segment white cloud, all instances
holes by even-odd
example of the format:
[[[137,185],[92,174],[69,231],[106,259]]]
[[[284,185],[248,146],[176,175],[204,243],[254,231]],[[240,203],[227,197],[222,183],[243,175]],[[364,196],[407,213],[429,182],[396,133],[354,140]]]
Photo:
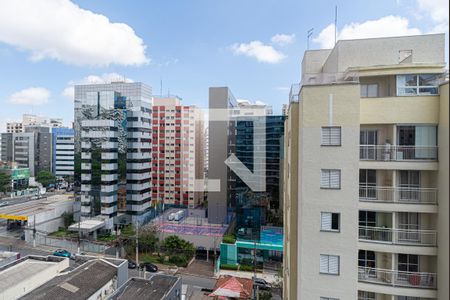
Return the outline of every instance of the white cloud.
[[[275,64],[281,62],[286,56],[282,52],[278,51],[271,46],[265,44],[260,41],[252,41],[248,43],[235,44],[230,47],[232,51],[235,55],[243,55],[257,59],[259,62]]]
[[[137,36],[131,27],[123,23],[113,23],[106,16],[83,9],[68,0],[24,0],[20,1],[2,1],[0,12],[0,41],[30,52],[32,61],[39,61],[47,58],[75,65],[106,66],[111,64],[128,65],[141,65],[149,62],[145,52],[146,46],[141,38]]]
[[[420,14],[425,14],[429,16],[433,22],[434,26],[431,31],[433,33],[449,33],[449,0],[417,0],[417,4],[416,15],[423,16]]]
[[[271,42],[280,46],[284,46],[293,43],[295,39],[295,34],[289,34],[291,35],[283,34],[276,34],[271,38]]]
[[[371,20],[361,23],[352,23],[344,25],[342,29],[338,31],[337,40],[354,39],[400,36],[422,34],[419,29],[410,27],[408,19],[398,16],[386,16],[376,20]],[[334,44],[334,24],[331,24],[321,31],[317,37],[312,40],[318,44],[323,48],[332,48]]]
[[[447,0],[417,0],[417,2],[419,9],[420,10],[430,15],[433,21],[437,23],[447,23],[448,25],[449,19],[449,1]]]
[[[61,95],[71,100],[75,99],[74,98],[74,85],[81,84],[101,84],[110,83],[116,81],[120,81],[130,83],[135,81],[131,79],[117,73],[105,73],[99,76],[97,75],[89,75],[85,77],[80,80],[74,80],[69,82],[67,87],[62,91]]]
[[[35,105],[42,105],[48,103],[48,100],[51,94],[49,90],[41,87],[30,87],[14,93],[8,98],[9,102],[14,104]]]

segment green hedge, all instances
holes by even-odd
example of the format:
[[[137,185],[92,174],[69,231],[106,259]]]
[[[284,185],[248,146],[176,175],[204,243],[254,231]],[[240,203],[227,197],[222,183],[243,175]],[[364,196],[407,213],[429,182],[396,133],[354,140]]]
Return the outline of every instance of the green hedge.
[[[235,236],[232,234],[226,234],[228,235],[224,235],[223,238],[222,242],[228,244],[235,244],[236,240]]]
[[[240,265],[239,270],[242,271],[253,271],[254,269],[254,267],[250,265]]]
[[[238,270],[238,265],[225,264],[221,264],[220,267],[221,269],[228,270]]]

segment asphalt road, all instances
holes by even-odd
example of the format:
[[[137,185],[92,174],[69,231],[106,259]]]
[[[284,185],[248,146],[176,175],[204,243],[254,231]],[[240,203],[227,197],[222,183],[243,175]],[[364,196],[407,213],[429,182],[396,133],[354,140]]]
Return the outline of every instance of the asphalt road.
[[[35,201],[37,199],[31,199],[31,196],[23,196],[19,197],[13,197],[15,198],[5,197],[0,199],[0,208],[2,203],[8,203],[7,206],[12,205],[24,203],[31,201]],[[57,194],[53,192],[49,192],[44,195],[41,196],[44,198],[49,197]],[[40,201],[42,199],[41,197]]]

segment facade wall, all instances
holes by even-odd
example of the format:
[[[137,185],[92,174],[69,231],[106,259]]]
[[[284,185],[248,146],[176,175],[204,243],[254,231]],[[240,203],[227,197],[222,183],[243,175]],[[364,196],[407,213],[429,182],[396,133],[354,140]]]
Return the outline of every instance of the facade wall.
[[[448,280],[450,278],[449,265],[449,226],[450,228],[449,219],[449,178],[449,107],[449,84],[448,81],[440,87],[440,104],[439,127],[438,136],[440,156],[439,157],[439,173],[438,171],[439,201],[438,230],[438,256],[437,260],[438,276],[438,299],[450,299]]]
[[[221,121],[213,121],[209,120],[209,155],[208,180],[220,180],[220,191],[208,191],[208,221],[211,223],[220,224],[226,222],[228,206],[234,207],[233,178],[233,173],[224,163],[230,153],[234,153],[235,142],[233,122]],[[236,101],[230,90],[226,87],[215,87],[209,89],[209,109],[229,109],[237,106]]]
[[[56,177],[67,176],[74,176],[74,133],[73,129],[67,128],[52,128],[52,171]]]
[[[340,85],[338,86],[323,86],[303,87],[300,97],[301,114],[299,124],[301,135],[299,165],[300,170],[298,229],[300,236],[298,251],[299,255],[299,270],[304,274],[309,274],[298,281],[298,299],[316,299],[320,297],[333,297],[341,299],[355,299],[357,295],[357,270],[355,262],[357,255],[357,222],[358,218],[357,209],[359,155],[358,151],[359,139],[359,85]],[[342,147],[321,147],[321,126],[341,126],[342,134]],[[320,184],[321,169],[339,169],[341,173],[341,188],[337,190],[321,189]],[[339,275],[321,274],[319,270],[320,254],[339,256],[340,266]],[[340,213],[340,229],[339,233],[329,232],[321,232],[321,212],[333,212]],[[330,111],[330,94],[333,95],[332,107]]]
[[[299,170],[298,165],[299,141],[299,106],[298,102],[292,102],[289,107],[288,113],[288,117],[285,121],[284,150],[284,179],[282,182],[283,186],[283,214],[284,234],[283,273],[284,299],[296,299],[297,295],[297,286],[298,274],[297,270],[298,256],[298,233],[296,229],[298,228],[298,188],[299,184],[298,179],[298,173],[292,170]]]

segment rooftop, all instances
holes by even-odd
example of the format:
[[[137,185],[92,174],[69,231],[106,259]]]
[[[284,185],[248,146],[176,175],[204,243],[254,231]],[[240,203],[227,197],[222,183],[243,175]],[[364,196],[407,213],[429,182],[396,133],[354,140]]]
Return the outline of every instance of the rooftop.
[[[87,299],[104,286],[116,276],[118,268],[102,260],[93,260],[85,263],[69,273],[55,277],[43,285],[22,297],[21,299],[26,300],[50,299],[55,300],[65,300],[69,299],[74,300],[82,300]]]
[[[22,216],[27,217],[35,215],[41,213],[45,211],[49,211],[53,209],[63,203],[71,202],[75,201],[68,195],[55,195],[50,197],[18,204],[6,206],[1,208],[0,207],[0,218],[4,218],[6,217],[1,215],[12,216]],[[12,202],[15,200],[11,200],[11,204]]]
[[[157,274],[148,279],[148,280],[140,278],[131,278],[119,289],[108,299],[113,300],[120,300],[153,299],[163,299],[164,296],[169,293],[176,283],[181,279],[178,277],[166,275]]]
[[[68,229],[71,231],[79,231],[77,230],[91,232],[96,230],[105,226],[105,222],[103,220],[93,219],[88,219],[71,225]]]

